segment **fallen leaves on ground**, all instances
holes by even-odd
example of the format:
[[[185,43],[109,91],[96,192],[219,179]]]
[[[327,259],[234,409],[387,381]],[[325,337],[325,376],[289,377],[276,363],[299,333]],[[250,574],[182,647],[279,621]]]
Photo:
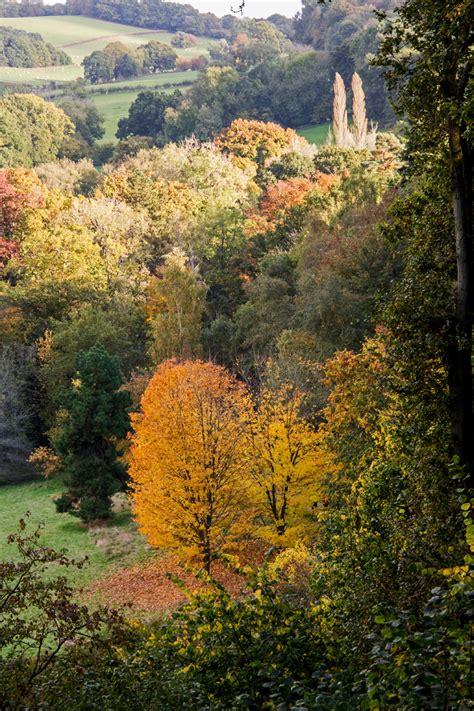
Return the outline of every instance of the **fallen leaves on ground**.
[[[161,557],[156,556],[144,562],[117,571],[101,579],[89,587],[87,592],[108,605],[130,605],[133,610],[149,612],[163,612],[171,609],[186,601],[186,595],[168,576],[179,578],[191,593],[210,586],[197,576],[198,570],[192,572],[189,568],[184,569],[177,556],[169,554]],[[212,576],[234,596],[241,595],[245,587],[244,577],[232,571],[220,560],[213,564]],[[249,546],[240,558],[242,563],[260,563],[264,555],[261,546],[254,544]]]

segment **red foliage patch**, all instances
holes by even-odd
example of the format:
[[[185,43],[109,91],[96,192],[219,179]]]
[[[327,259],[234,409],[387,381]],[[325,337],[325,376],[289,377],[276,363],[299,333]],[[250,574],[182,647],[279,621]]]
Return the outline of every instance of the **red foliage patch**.
[[[18,256],[19,251],[19,247],[18,243],[9,240],[5,240],[0,237],[0,278],[3,274],[6,266],[9,261],[13,258]]]
[[[209,584],[198,578],[195,574],[184,569],[176,556],[169,555],[161,558],[156,557],[144,563],[120,570],[100,580],[88,588],[87,592],[98,596],[100,600],[109,605],[131,605],[132,609],[149,612],[167,611],[186,601],[186,594],[166,576],[169,574],[183,581],[187,589],[193,592],[209,588]],[[220,583],[234,596],[241,595],[245,587],[245,578],[231,571],[222,562],[218,561],[213,564],[212,575]],[[263,560],[264,549],[258,544],[251,544],[240,557],[242,563],[259,563]]]

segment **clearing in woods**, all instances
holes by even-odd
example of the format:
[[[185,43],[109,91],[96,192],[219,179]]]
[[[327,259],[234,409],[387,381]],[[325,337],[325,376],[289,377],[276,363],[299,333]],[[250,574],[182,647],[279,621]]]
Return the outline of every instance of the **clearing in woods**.
[[[155,616],[184,602],[187,596],[167,577],[168,573],[183,580],[190,591],[206,585],[188,570],[182,568],[176,556],[163,549],[151,549],[136,528],[125,495],[120,494],[114,506],[119,510],[106,525],[88,528],[77,519],[66,513],[60,514],[56,512],[54,501],[64,490],[64,481],[60,476],[47,479],[40,477],[26,483],[0,486],[0,507],[2,522],[0,529],[0,560],[12,560],[15,556],[15,547],[7,543],[8,534],[17,530],[19,521],[29,511],[27,530],[31,533],[40,522],[44,525],[41,540],[44,545],[65,551],[70,558],[82,559],[86,554],[90,562],[81,571],[74,568],[50,568],[49,575],[65,575],[70,583],[82,590],[81,596],[85,601],[100,602],[115,606],[131,603],[132,609],[127,614],[140,617]],[[245,581],[218,561],[212,573],[232,594],[239,595]],[[242,562],[259,562],[262,558],[261,546],[249,544],[243,555]]]
[[[299,135],[303,137],[310,143],[318,145],[321,145],[325,143],[329,132],[330,124],[327,123],[323,124],[317,124],[306,126],[301,127],[296,129],[296,131]]]
[[[117,141],[115,136],[117,129],[119,119],[127,116],[129,108],[140,92],[152,89],[158,89],[167,92],[171,92],[180,86],[164,87],[159,86],[149,86],[138,89],[136,88],[129,91],[112,92],[107,94],[94,94],[90,97],[100,113],[104,118],[104,122],[105,134],[101,142]],[[173,75],[165,75],[170,82]]]

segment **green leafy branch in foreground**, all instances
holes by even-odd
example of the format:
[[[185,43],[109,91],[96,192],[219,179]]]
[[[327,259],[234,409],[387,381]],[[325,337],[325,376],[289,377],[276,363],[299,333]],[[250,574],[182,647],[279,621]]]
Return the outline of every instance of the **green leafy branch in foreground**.
[[[51,666],[65,647],[86,643],[99,644],[104,637],[102,633],[105,625],[110,629],[118,627],[121,618],[116,611],[103,608],[92,611],[75,600],[77,593],[68,583],[64,576],[49,577],[48,573],[53,566],[82,568],[88,562],[86,558],[79,560],[70,559],[63,553],[42,545],[40,540],[42,525],[38,526],[32,533],[27,532],[28,512],[24,519],[20,519],[18,532],[8,535],[8,542],[18,550],[14,560],[0,562],[0,689],[0,707],[11,697],[10,690],[15,687],[18,701],[26,699],[34,681]]]

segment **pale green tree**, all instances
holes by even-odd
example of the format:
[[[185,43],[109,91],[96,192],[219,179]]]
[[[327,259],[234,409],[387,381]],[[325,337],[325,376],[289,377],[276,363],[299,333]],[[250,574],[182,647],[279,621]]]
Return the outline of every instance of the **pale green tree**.
[[[175,357],[186,359],[199,354],[201,350],[200,339],[207,286],[201,281],[197,268],[188,265],[186,255],[180,249],[175,249],[165,257],[165,264],[151,282],[149,289],[147,306],[151,339],[150,355],[156,364],[168,358]]]

